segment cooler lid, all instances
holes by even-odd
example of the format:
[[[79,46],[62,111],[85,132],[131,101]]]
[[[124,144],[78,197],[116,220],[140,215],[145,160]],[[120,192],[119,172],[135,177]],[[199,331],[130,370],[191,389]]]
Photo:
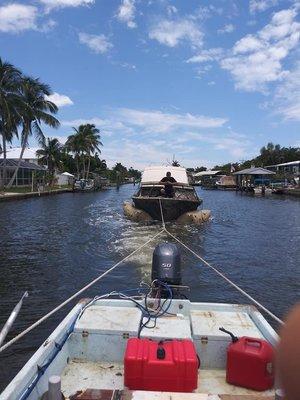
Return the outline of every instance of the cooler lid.
[[[191,318],[192,332],[194,339],[199,339],[206,337],[212,340],[225,340],[232,341],[229,335],[219,330],[220,326],[231,332],[238,337],[247,336],[257,338],[263,338],[262,334],[250,317],[248,313],[244,311],[220,311],[198,310],[191,310],[190,314]]]
[[[188,317],[184,317],[180,318],[176,316],[166,316],[157,318],[155,325],[151,328],[144,328],[141,333],[141,337],[149,338],[157,340],[170,339],[191,339],[191,334],[190,321]],[[144,322],[146,322],[147,318],[144,318]]]
[[[85,331],[90,333],[94,333],[106,335],[127,333],[133,336],[137,335],[142,314],[139,308],[133,307],[124,307],[104,306],[94,305],[87,308],[80,319],[79,319],[75,325],[74,332],[80,332]]]

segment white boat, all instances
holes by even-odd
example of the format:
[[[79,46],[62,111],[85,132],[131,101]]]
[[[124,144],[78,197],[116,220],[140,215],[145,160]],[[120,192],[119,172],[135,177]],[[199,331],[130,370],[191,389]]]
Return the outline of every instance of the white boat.
[[[198,215],[202,217],[201,211],[196,210],[202,203],[202,199],[199,199],[194,187],[190,184],[186,169],[181,167],[163,166],[146,167],[143,172],[140,186],[138,190],[132,198],[133,204],[126,204],[127,208],[124,209],[126,216],[137,214],[139,216],[141,213],[153,220],[161,221],[162,216],[161,212],[163,212],[165,221],[175,221],[188,214],[197,218]],[[166,176],[167,172],[171,172],[171,177],[177,181],[173,183],[173,195],[169,197],[164,193],[164,184],[160,182]],[[210,214],[207,214],[207,220]]]
[[[261,195],[268,195],[273,193],[272,188],[266,187],[258,186],[253,188],[254,192],[254,194]]]
[[[166,289],[172,288],[172,294],[164,296],[162,291],[154,293],[154,285],[150,294],[136,297],[114,293],[102,296],[91,301],[82,301],[77,304],[31,358],[0,396],[0,400],[31,400],[46,399],[48,388],[59,387],[64,397],[54,397],[73,400],[82,399],[104,399],[143,400],[148,399],[225,400],[262,399],[274,399],[274,389],[258,392],[226,383],[226,353],[231,340],[229,335],[219,330],[222,326],[239,337],[245,336],[265,340],[275,347],[278,340],[276,333],[258,310],[251,305],[193,302],[181,297],[183,287],[179,285],[170,285],[165,283]],[[197,353],[200,358],[201,366],[198,372],[198,388],[192,393],[183,393],[136,390],[129,390],[124,385],[124,354],[129,338],[139,337],[157,341],[189,339],[193,341]],[[162,263],[158,260],[165,275],[159,277],[167,282],[173,270],[173,262]],[[155,323],[142,328],[147,319],[144,312],[145,308],[155,314],[160,309],[160,316],[155,317]],[[155,279],[156,273],[153,266],[152,275]]]
[[[93,191],[95,188],[94,180],[92,179],[79,179],[74,181],[74,191],[86,192]]]

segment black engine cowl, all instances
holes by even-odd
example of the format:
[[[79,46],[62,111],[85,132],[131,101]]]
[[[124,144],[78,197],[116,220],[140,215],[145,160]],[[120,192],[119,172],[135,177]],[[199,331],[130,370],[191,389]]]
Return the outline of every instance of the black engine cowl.
[[[180,252],[178,248],[175,244],[171,243],[161,243],[156,246],[153,253],[152,266],[152,281],[156,280],[172,285],[181,285],[181,257]]]

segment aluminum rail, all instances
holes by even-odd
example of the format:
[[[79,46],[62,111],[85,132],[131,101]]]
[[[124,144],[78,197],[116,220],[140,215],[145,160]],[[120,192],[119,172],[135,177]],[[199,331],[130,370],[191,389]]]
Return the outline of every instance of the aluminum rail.
[[[8,333],[17,317],[19,313],[23,303],[23,301],[27,296],[28,298],[28,292],[26,291],[23,295],[19,302],[17,303],[6,322],[3,327],[0,333],[0,348]]]

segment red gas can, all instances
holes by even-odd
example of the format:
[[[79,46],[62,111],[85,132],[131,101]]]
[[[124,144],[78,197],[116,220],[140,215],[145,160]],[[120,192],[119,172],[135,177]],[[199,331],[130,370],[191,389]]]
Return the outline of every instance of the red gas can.
[[[132,338],[128,340],[124,361],[124,382],[125,386],[132,390],[166,391],[179,392],[191,392],[197,388],[198,368],[198,360],[194,345],[191,340],[174,340],[158,342],[147,339]]]
[[[227,352],[227,368],[226,379],[228,383],[239,386],[260,391],[266,390],[272,388],[274,381],[274,372],[273,368],[274,352],[272,346],[264,340],[247,337],[241,337],[241,338],[229,345]]]

